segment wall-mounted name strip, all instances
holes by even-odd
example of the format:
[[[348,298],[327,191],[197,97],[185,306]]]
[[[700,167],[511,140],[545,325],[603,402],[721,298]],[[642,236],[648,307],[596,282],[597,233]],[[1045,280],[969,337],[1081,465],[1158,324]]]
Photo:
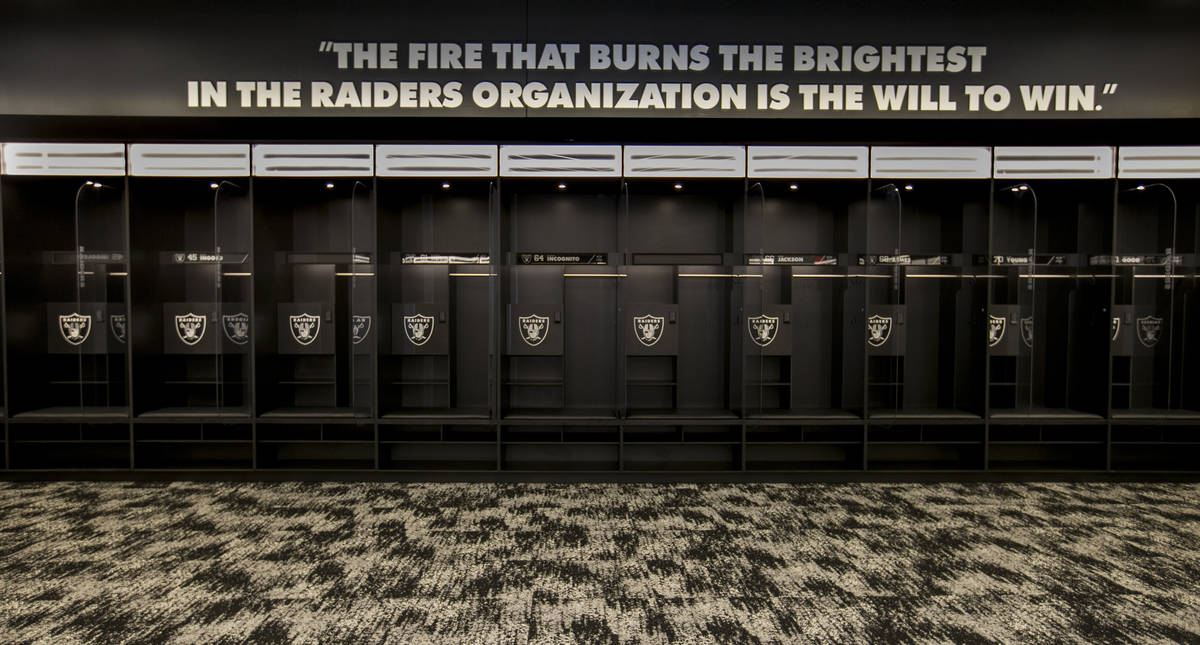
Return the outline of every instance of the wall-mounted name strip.
[[[520,253],[516,254],[517,263],[523,265],[608,265],[608,253],[572,253],[550,252],[548,253]]]
[[[747,254],[746,259],[746,265],[788,265],[811,266],[835,266],[839,263],[836,254],[822,254],[818,255],[802,254]]]

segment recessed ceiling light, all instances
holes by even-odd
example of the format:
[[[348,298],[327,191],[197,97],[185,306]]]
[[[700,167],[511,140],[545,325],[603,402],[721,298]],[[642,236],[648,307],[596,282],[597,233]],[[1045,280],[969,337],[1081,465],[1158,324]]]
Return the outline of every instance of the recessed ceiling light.
[[[675,184],[674,185],[674,189],[678,191],[683,189],[683,185],[681,183],[677,183]]]
[[[325,186],[327,189],[331,189],[334,188],[334,184],[331,182],[327,183],[326,182]]]
[[[445,182],[441,184],[441,187],[444,189],[448,189],[452,186],[447,182]]]
[[[795,191],[798,190],[798,185],[793,183],[789,185],[789,190]]]
[[[556,186],[560,190],[565,190],[567,187],[565,183],[560,183]]]

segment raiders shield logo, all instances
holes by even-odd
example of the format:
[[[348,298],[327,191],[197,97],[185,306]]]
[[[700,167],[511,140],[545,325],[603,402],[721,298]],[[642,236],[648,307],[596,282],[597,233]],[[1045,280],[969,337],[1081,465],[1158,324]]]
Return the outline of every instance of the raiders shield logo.
[[[988,347],[995,347],[1002,341],[1006,331],[1007,319],[1002,316],[996,316],[988,314]]]
[[[362,343],[367,337],[371,328],[372,320],[371,316],[367,315],[352,315],[352,342],[356,345]]]
[[[1163,324],[1163,318],[1151,315],[1143,317],[1136,318],[1136,325],[1139,342],[1145,347],[1150,348],[1155,346],[1160,340]]]
[[[114,336],[120,343],[124,344],[126,341],[126,330],[127,332],[126,318],[126,314],[110,314],[109,318],[110,322],[110,327]]]
[[[1029,317],[1024,317],[1020,319],[1021,331],[1021,336],[1024,343],[1028,348],[1032,348],[1034,327],[1033,316]]]
[[[320,320],[319,316],[309,314],[289,315],[289,328],[294,340],[300,344],[306,346],[315,341],[319,333],[320,324]]]
[[[242,313],[236,313],[234,314],[222,315],[223,330],[229,341],[237,345],[243,345],[247,343],[249,339],[248,333],[249,321],[248,314]]]
[[[867,340],[868,344],[874,347],[880,347],[886,343],[890,337],[890,333],[892,330],[892,317],[888,316],[872,315],[867,318],[867,329],[868,333]]]
[[[1116,316],[1112,317],[1111,332],[1111,339],[1114,343],[1116,341],[1119,335],[1120,327],[1120,317]]]
[[[426,344],[432,336],[436,322],[434,317],[418,314],[404,316],[404,329],[406,337],[413,345],[418,346]]]
[[[665,318],[660,316],[646,315],[633,317],[633,323],[636,337],[640,343],[647,347],[653,346],[661,339],[664,329]]]
[[[779,317],[774,316],[760,315],[761,316],[751,317],[747,319],[749,333],[754,343],[760,346],[765,347],[771,344],[775,338],[779,327]]]
[[[536,346],[541,344],[547,336],[548,330],[549,317],[536,315],[526,316],[519,316],[519,322],[522,340],[529,346]]]
[[[80,345],[85,342],[90,334],[92,323],[92,316],[74,313],[67,315],[58,315],[60,332],[67,343],[76,346]]]
[[[194,346],[201,341],[206,331],[206,327],[207,317],[203,315],[197,315],[189,312],[188,314],[174,316],[175,326],[175,330],[180,341],[186,345],[190,346]]]

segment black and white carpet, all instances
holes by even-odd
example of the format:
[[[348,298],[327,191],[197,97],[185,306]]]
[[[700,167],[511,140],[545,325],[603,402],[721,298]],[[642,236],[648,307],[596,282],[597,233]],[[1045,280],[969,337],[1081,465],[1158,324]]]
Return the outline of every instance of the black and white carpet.
[[[781,643],[1200,643],[1200,484],[752,484],[748,485],[209,483],[72,483],[0,483],[0,642],[5,643]]]

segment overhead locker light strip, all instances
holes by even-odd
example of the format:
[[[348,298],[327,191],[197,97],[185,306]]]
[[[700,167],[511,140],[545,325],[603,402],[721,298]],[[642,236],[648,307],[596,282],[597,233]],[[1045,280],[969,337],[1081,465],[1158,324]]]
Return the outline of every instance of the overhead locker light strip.
[[[837,178],[867,178],[869,165],[869,148],[865,146],[851,147],[783,146],[750,146],[747,151],[748,163],[748,174],[750,178],[814,179]]]
[[[1050,178],[1059,179],[1082,178],[1105,179],[1114,177],[1114,149],[1110,147],[996,147],[994,152],[995,158],[995,178],[1030,179]]]
[[[125,145],[118,143],[8,143],[3,146],[3,173],[9,175],[104,176],[121,176],[126,175]]]
[[[1200,178],[1200,146],[1148,147],[1131,147],[1121,146],[1118,152],[1118,178],[1138,179]]]
[[[626,177],[699,178],[744,178],[746,174],[746,148],[742,146],[708,146],[675,145],[671,146],[624,146],[624,169]]]
[[[316,145],[298,144],[258,144],[253,147],[253,171],[255,176],[264,177],[274,176],[287,177],[371,177],[375,173],[374,146],[370,144],[351,144],[347,145],[325,144]]]
[[[131,144],[129,148],[129,175],[134,176],[184,177],[248,177],[251,171],[250,148],[249,144]]]
[[[555,178],[578,177],[621,177],[621,145],[500,145],[500,176],[505,177],[536,177]]]
[[[991,149],[986,147],[877,147],[871,147],[871,158],[870,177],[875,178],[918,179],[986,179],[992,177]]]
[[[498,147],[494,145],[377,145],[375,153],[375,175],[382,177],[495,177],[498,173]]]

